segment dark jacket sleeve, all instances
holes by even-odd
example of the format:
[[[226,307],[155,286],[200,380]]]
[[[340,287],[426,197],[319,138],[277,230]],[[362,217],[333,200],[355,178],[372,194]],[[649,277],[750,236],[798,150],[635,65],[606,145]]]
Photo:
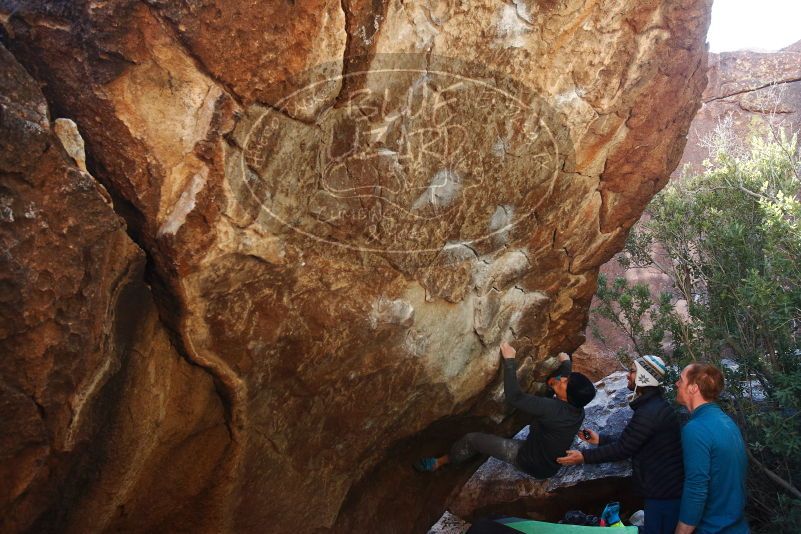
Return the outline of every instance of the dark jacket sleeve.
[[[649,421],[648,413],[636,410],[630,421],[617,440],[599,447],[583,450],[584,462],[590,464],[610,462],[631,458],[653,435],[657,428],[653,421]]]
[[[615,442],[616,438],[613,436],[608,434],[600,433],[599,434],[599,446],[603,446],[608,445]]]
[[[504,387],[506,403],[513,407],[521,410],[536,417],[546,417],[556,415],[558,410],[560,401],[523,393],[517,380],[516,369],[516,361],[512,358],[503,360],[504,372]]]

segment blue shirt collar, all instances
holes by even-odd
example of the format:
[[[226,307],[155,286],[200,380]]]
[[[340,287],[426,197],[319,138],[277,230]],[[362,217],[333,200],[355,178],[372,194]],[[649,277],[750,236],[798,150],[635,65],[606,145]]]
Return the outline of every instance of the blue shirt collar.
[[[708,402],[694,409],[690,414],[691,419],[697,417],[701,413],[708,411],[711,409],[719,409],[718,405],[714,402]]]

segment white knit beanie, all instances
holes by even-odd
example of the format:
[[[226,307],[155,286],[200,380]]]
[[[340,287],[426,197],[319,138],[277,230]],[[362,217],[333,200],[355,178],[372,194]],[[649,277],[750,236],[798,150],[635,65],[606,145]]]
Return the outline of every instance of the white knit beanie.
[[[637,358],[634,362],[636,371],[635,386],[657,386],[661,385],[665,377],[666,370],[666,366],[664,362],[660,357],[652,355],[647,355]]]

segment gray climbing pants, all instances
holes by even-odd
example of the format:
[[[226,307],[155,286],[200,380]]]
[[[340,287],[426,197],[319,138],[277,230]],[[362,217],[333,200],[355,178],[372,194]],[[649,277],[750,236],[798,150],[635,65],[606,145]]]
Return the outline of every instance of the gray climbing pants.
[[[452,445],[449,456],[450,462],[457,464],[465,461],[478,454],[488,455],[510,464],[519,469],[517,462],[517,455],[524,441],[504,438],[499,436],[483,433],[468,433]]]

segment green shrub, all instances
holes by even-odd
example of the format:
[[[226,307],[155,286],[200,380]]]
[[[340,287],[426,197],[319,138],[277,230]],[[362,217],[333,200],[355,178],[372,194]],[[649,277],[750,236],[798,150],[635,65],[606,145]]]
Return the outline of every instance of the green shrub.
[[[781,135],[771,140],[755,139],[748,151],[737,152],[719,142],[703,173],[673,181],[652,200],[642,221],[630,233],[622,263],[626,266],[655,268],[668,276],[673,289],[668,293],[653,297],[645,285],[631,285],[621,278],[609,283],[604,277],[599,278],[597,315],[608,319],[628,336],[638,354],[659,354],[680,367],[692,361],[725,362],[728,395],[722,405],[740,423],[751,457],[748,509],[754,531],[797,531],[801,509],[801,382],[801,207],[798,200],[801,189],[796,138]],[[681,313],[677,306],[680,301],[685,304]]]

